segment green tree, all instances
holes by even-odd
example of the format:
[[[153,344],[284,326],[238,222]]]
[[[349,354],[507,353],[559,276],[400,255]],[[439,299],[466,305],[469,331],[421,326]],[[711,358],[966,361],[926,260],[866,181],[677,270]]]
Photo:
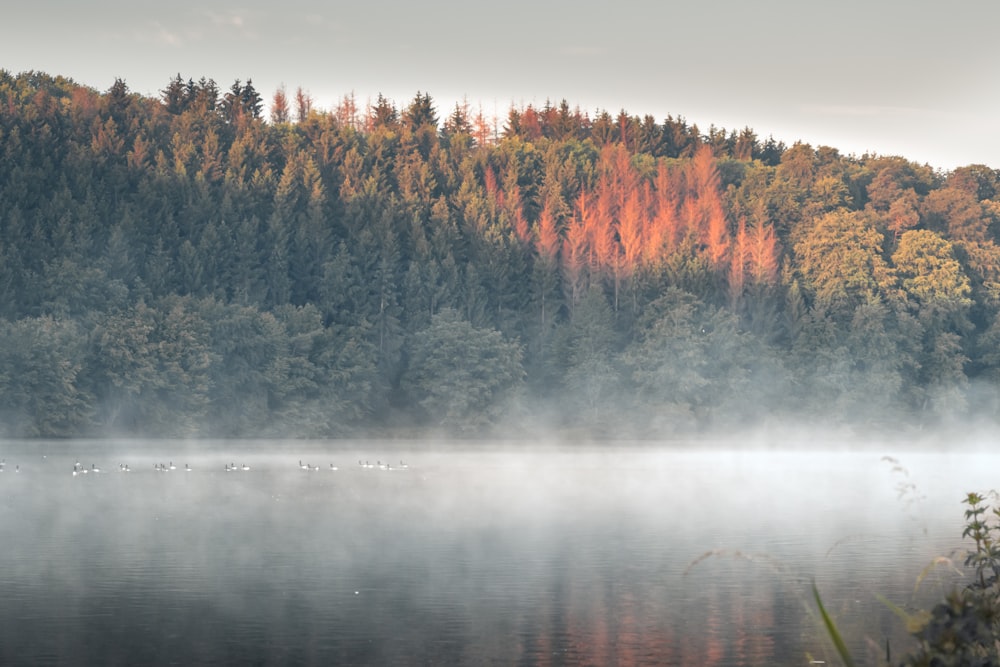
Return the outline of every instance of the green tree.
[[[931,337],[927,345],[927,349],[921,360],[921,386],[924,394],[923,409],[929,416],[945,422],[960,423],[965,419],[968,405],[968,378],[964,370],[969,360],[964,351],[961,338],[958,334],[950,332],[940,332]]]
[[[920,327],[903,313],[898,316],[882,301],[872,301],[856,307],[845,341],[845,349],[849,351],[851,362],[847,383],[840,401],[834,404],[852,421],[878,425],[889,425],[904,405],[906,383],[912,381],[918,365],[917,358],[919,351]]]
[[[212,386],[212,368],[219,360],[213,347],[211,324],[204,319],[201,303],[189,298],[170,297],[158,304],[156,311],[156,325],[151,338],[158,372],[151,389],[143,398],[142,410],[150,419],[150,425],[139,422],[138,427],[142,432],[153,432],[177,436],[188,436],[207,432],[205,419],[210,406]]]
[[[726,310],[702,304],[695,297],[671,287],[661,298],[649,305],[637,339],[626,351],[627,363],[641,403],[639,415],[653,432],[662,434],[681,433],[712,425],[732,425],[763,417],[772,393],[781,393],[786,384],[776,360],[759,347],[751,335],[741,330],[736,316]]]
[[[274,315],[284,328],[288,344],[270,400],[273,418],[264,432],[271,435],[296,435],[302,437],[318,437],[347,432],[369,413],[372,403],[372,391],[375,386],[375,358],[373,349],[360,340],[337,335],[333,329],[323,326],[321,311],[310,305],[299,307],[287,305],[278,308]]]
[[[97,420],[101,427],[110,432],[122,429],[139,431],[149,425],[149,418],[141,413],[143,399],[150,400],[149,392],[157,380],[158,368],[153,333],[156,327],[155,313],[141,302],[134,308],[110,313],[99,321],[91,333],[87,376],[92,385],[98,408]]]
[[[922,391],[916,392],[920,403],[940,418],[952,418],[966,409],[968,351],[972,349],[970,334],[974,328],[968,317],[972,305],[970,281],[955,256],[952,245],[938,234],[928,230],[910,230],[902,236],[893,258],[909,308],[922,326],[923,349],[918,359],[920,369],[915,378]]]
[[[13,437],[58,436],[72,436],[86,433],[94,409],[93,397],[86,392],[79,381],[83,366],[85,337],[76,322],[47,316],[20,319],[15,322],[0,321],[0,398],[6,434]]]
[[[590,288],[573,310],[570,320],[556,333],[564,370],[561,403],[573,417],[569,426],[602,430],[615,421],[620,409],[616,399],[622,394],[623,374],[619,358],[617,337],[614,327],[614,316],[608,301],[597,285]]]
[[[402,387],[421,410],[425,419],[432,424],[460,431],[471,431],[495,425],[504,417],[523,382],[522,351],[517,342],[507,341],[497,330],[475,327],[452,309],[444,309],[433,317],[430,326],[414,336],[409,347],[409,363],[401,382]]]
[[[287,357],[288,340],[283,327],[271,313],[261,312],[254,308],[223,304],[211,298],[200,303],[198,313],[209,328],[209,358],[207,395],[208,403],[205,418],[207,434],[225,436],[248,436],[265,432],[271,415],[272,399],[280,396]]]

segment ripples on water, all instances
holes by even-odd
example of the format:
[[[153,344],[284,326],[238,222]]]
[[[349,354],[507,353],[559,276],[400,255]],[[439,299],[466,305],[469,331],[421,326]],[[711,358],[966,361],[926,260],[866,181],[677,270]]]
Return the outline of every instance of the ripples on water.
[[[932,601],[955,576],[934,574],[913,599],[915,578],[932,557],[961,546],[961,496],[975,484],[964,461],[927,454],[899,456],[917,490],[899,498],[901,476],[876,453],[805,454],[773,452],[685,451],[640,447],[579,451],[504,449],[481,444],[446,449],[418,443],[274,443],[287,455],[270,453],[265,442],[228,442],[184,450],[181,443],[43,443],[0,444],[7,465],[0,479],[0,664],[634,664],[743,665],[803,664],[808,656],[832,659],[808,605],[808,586],[813,577],[860,655],[891,637],[898,647],[906,639],[898,620],[873,598],[876,591],[902,604]],[[408,469],[385,470],[358,466],[358,460],[406,460]],[[111,472],[72,476],[76,459]],[[172,460],[179,470],[158,473],[153,464]],[[225,472],[231,462],[251,471]],[[321,468],[306,472],[298,460]],[[132,473],[116,472],[127,461]]]

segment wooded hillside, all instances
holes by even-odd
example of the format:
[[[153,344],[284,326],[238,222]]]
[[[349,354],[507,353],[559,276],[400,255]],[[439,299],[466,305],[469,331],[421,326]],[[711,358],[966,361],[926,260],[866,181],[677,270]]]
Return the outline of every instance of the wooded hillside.
[[[996,419],[1000,396],[1000,170],[976,164],[946,173],[893,156],[843,156],[834,148],[762,140],[751,131],[702,130],[682,119],[584,113],[566,103],[513,109],[496,125],[462,106],[442,113],[426,92],[400,107],[382,97],[362,110],[349,96],[334,110],[316,110],[308,95],[274,92],[266,119],[264,101],[248,79],[222,91],[212,80],[170,80],[157,100],[134,94],[119,79],[104,93],[44,73],[0,74],[0,431],[9,436],[110,434],[331,436],[435,426],[466,435],[551,427],[602,436],[668,437],[791,419],[885,427]]]

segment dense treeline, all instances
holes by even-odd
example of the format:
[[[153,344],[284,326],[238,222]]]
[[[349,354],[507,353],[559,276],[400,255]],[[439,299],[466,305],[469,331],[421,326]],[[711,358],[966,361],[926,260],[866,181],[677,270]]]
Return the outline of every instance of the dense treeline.
[[[0,424],[7,435],[130,433],[173,435],[336,435],[392,427],[443,427],[466,433],[544,425],[595,433],[664,436],[792,418],[889,426],[994,417],[1000,398],[1000,227],[1000,172],[977,164],[945,173],[892,156],[842,156],[833,148],[761,140],[749,129],[737,132],[599,111],[591,118],[566,104],[511,109],[499,128],[460,105],[441,119],[430,95],[419,93],[402,109],[382,97],[361,111],[349,96],[332,111],[316,111],[308,94],[275,92],[269,111],[250,80],[222,92],[212,80],[170,80],[157,100],[133,94],[120,79],[103,94],[58,76],[0,73]]]

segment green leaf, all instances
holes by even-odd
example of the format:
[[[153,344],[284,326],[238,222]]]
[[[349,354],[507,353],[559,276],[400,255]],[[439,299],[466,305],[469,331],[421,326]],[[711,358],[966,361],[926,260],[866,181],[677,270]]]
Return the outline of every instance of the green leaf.
[[[855,664],[847,648],[845,643],[834,622],[827,612],[823,604],[818,589],[813,581],[812,586],[813,594],[825,626],[836,649],[846,667],[854,667]]]

